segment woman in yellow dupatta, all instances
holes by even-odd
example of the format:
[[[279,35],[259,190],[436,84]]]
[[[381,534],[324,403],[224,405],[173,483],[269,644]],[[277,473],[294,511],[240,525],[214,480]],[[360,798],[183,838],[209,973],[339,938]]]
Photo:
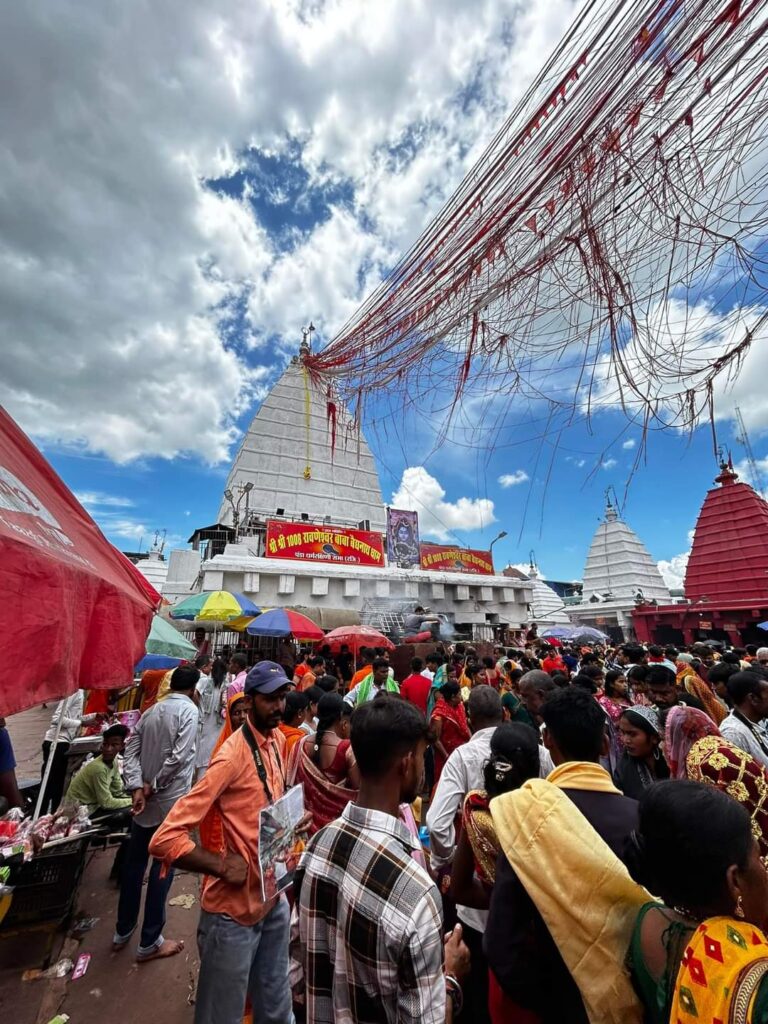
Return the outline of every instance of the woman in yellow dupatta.
[[[640,806],[633,872],[665,901],[640,908],[629,953],[633,982],[645,1005],[648,1024],[713,1024],[768,1024],[768,878],[744,808],[716,788],[692,781],[670,781],[658,783],[644,794]]]

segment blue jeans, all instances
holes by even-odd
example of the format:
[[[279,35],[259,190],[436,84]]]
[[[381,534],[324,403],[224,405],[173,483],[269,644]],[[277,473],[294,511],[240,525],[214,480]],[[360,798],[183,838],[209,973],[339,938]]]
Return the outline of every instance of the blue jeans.
[[[195,1007],[194,1024],[238,1024],[242,1021],[247,995],[251,999],[254,1024],[293,1024],[292,1001],[289,983],[289,908],[283,896],[266,918],[252,926],[242,926],[226,915],[201,911],[197,937],[201,961]]]
[[[126,942],[136,927],[140,910],[144,875],[150,858],[148,845],[159,826],[149,827],[140,826],[134,820],[121,865],[121,881],[117,920],[114,941],[118,943]],[[152,865],[149,873],[140,941],[137,952],[139,957],[148,955],[161,946],[163,942],[162,930],[165,923],[165,908],[166,900],[173,878],[173,869],[169,869],[165,878],[160,878],[162,863],[152,858]]]

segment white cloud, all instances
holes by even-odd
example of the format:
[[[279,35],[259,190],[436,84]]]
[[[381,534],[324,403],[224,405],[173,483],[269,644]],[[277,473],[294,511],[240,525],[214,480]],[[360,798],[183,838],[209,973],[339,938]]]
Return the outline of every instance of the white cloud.
[[[758,476],[756,480],[751,466],[746,458],[734,463],[734,469],[741,481],[747,483],[755,489],[764,498],[768,499],[768,460],[768,456],[764,457],[755,456],[755,466]]]
[[[505,489],[521,484],[529,480],[528,474],[524,470],[520,469],[515,471],[512,473],[504,474],[498,477],[498,483]]]
[[[740,364],[732,363],[730,371],[721,373],[714,381],[713,390],[715,421],[735,423],[735,408],[739,406],[748,431],[768,432],[768,394],[762,385],[768,370],[768,324],[757,325],[766,312],[762,306],[735,307],[719,313],[708,300],[689,305],[677,297],[655,304],[640,327],[644,338],[652,337],[659,356],[649,370],[649,357],[636,337],[623,349],[622,363],[633,380],[635,391],[630,391],[617,378],[617,366],[607,354],[599,360],[595,378],[595,387],[590,397],[592,407],[621,408],[636,414],[647,397],[660,419],[670,425],[684,427],[692,417],[698,424],[708,420],[706,379],[710,365],[744,340],[747,333],[752,331],[752,343],[744,352]],[[693,406],[689,405],[681,395],[684,385],[693,388]],[[680,365],[686,366],[685,381],[681,379]]]
[[[147,527],[143,524],[135,520],[122,518],[104,520],[100,519],[99,524],[105,532],[111,536],[129,540],[139,541],[143,538],[147,537],[149,532]]]
[[[0,112],[0,178],[4,187],[0,223],[0,331],[4,340],[0,402],[37,438],[107,455],[117,461],[190,452],[213,463],[227,458],[236,433],[233,422],[259,394],[267,368],[252,362],[258,343],[278,331],[292,347],[310,315],[327,338],[442,204],[533,76],[574,12],[574,0],[524,6],[492,0],[394,0],[382,5],[350,0],[311,4],[296,0],[189,2],[183,8],[105,0],[93,6],[30,0],[5,8],[0,46],[5,93],[15,99]],[[248,187],[238,197],[206,188],[205,180],[230,175],[248,161],[248,148],[291,160],[309,174],[311,187],[343,183],[348,189],[319,226],[296,230],[292,251],[283,253],[255,213]]]
[[[445,501],[446,489],[423,467],[409,467],[404,470],[399,487],[393,495],[391,505],[395,507],[418,511],[420,534],[445,541],[450,540],[452,531],[481,529],[496,521],[493,501],[488,499],[461,497],[454,502]]]
[[[668,589],[682,589],[684,585],[685,575],[690,553],[690,546],[693,542],[694,530],[688,531],[689,550],[675,556],[668,560],[661,560],[657,562],[657,566]]]
[[[617,464],[617,460],[611,457],[610,457],[601,462],[601,468],[606,471],[614,468]]]
[[[74,495],[81,504],[88,509],[99,507],[107,507],[124,508],[131,507],[135,504],[133,500],[126,497],[107,494],[102,492],[92,491],[85,491],[83,492],[74,492]]]
[[[625,450],[633,450],[636,446],[636,440],[631,438],[622,443],[622,448]]]

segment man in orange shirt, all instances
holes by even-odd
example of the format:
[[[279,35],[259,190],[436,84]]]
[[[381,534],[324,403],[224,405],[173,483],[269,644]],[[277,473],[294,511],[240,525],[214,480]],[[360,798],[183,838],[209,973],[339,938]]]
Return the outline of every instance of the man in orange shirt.
[[[372,673],[372,664],[375,653],[367,648],[361,648],[359,656],[361,667],[355,671],[348,689],[352,689],[365,678]]]
[[[258,858],[259,812],[283,795],[285,787],[284,762],[285,740],[279,729],[289,682],[282,667],[273,662],[261,661],[249,671],[243,688],[250,705],[246,722],[221,747],[204,776],[188,795],[179,799],[151,841],[151,854],[166,864],[205,874],[197,939],[201,959],[194,1018],[195,1024],[241,1024],[247,995],[252,1000],[254,1020],[271,1024],[292,1024],[292,1003],[288,977],[289,910],[284,896],[263,902]],[[223,843],[220,850],[213,853],[198,846],[191,835],[214,806],[222,819]]]
[[[308,669],[302,676],[298,684],[297,688],[300,692],[304,692],[310,689],[315,683],[317,677],[325,674],[325,659],[321,656],[314,656],[307,659]]]

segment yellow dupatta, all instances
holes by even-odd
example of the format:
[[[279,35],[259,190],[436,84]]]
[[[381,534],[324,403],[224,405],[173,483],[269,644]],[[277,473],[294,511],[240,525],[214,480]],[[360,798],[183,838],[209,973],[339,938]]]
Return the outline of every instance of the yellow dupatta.
[[[768,975],[768,939],[762,931],[744,921],[728,917],[713,917],[702,922],[690,938],[676,980],[670,1020],[680,1024],[699,1024],[703,1021],[721,1020],[725,1024],[741,1024],[752,1020],[754,1006],[761,981]]]
[[[618,793],[608,774],[597,764],[569,761],[555,769],[546,780],[530,779],[518,790],[499,796],[490,803],[491,813],[501,848],[539,911],[579,989],[591,1024],[643,1024],[643,1010],[624,963],[638,911],[643,904],[654,901],[644,888],[634,883],[625,867],[560,787]],[[542,870],[542,865],[557,866],[553,871]]]

